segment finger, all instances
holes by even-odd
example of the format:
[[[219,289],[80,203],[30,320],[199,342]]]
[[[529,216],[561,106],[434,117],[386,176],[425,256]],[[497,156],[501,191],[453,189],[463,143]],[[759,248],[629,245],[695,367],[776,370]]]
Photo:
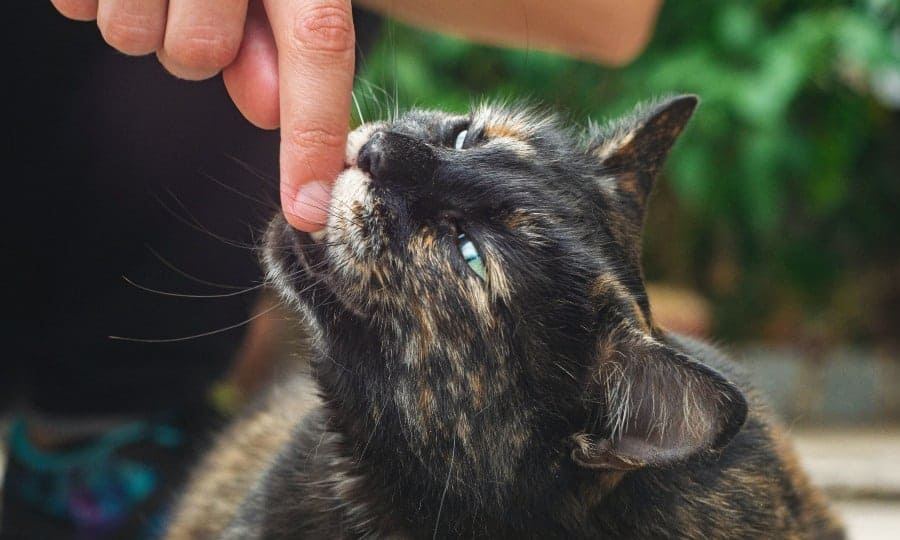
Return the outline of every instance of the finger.
[[[249,5],[243,40],[236,59],[223,70],[223,80],[230,96],[242,114],[251,122],[257,126],[266,129],[278,128],[279,120],[277,52],[273,35],[263,7],[259,0],[251,0]]]
[[[63,15],[68,18],[81,21],[87,21],[94,20],[97,16],[98,0],[50,0],[55,8]]]
[[[143,55],[153,52],[162,46],[166,23],[167,0],[99,0],[97,12],[97,24],[104,39],[109,45],[126,54],[133,55]]]
[[[281,202],[287,219],[294,227],[309,231],[320,229],[326,221],[331,184],[342,168],[345,145],[350,115],[350,103],[354,69],[354,30],[349,0],[264,0],[278,50],[278,62],[281,132]]]
[[[181,78],[193,80],[200,80],[212,77],[233,61],[237,54],[241,43],[247,9],[247,0],[169,0],[168,13],[163,47],[158,53],[159,60],[171,73]]]

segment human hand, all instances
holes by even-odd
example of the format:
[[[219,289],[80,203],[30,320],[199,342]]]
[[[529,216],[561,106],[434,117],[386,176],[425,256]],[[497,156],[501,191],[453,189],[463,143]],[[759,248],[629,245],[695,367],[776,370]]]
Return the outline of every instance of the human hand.
[[[125,54],[138,55],[155,53],[165,68],[178,77],[193,80],[207,79],[222,71],[227,90],[240,111],[253,123],[263,128],[281,127],[281,203],[289,224],[308,232],[320,229],[326,221],[332,182],[342,168],[350,111],[350,98],[353,80],[355,38],[349,0],[50,0],[63,15],[76,20],[96,20],[105,41]]]

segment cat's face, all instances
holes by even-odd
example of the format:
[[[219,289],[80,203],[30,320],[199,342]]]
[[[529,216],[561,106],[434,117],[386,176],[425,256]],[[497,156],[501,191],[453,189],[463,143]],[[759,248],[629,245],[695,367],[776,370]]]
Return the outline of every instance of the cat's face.
[[[378,326],[395,330],[402,363],[417,366],[438,348],[445,356],[469,358],[474,340],[487,331],[486,344],[503,356],[539,329],[546,339],[558,329],[571,341],[592,326],[593,311],[587,295],[592,279],[621,270],[636,282],[637,268],[626,269],[611,229],[623,220],[616,213],[612,182],[602,174],[599,162],[577,138],[552,118],[528,110],[485,106],[464,117],[431,111],[413,111],[392,122],[364,125],[351,134],[346,157],[347,168],[336,181],[327,228],[314,239],[301,233],[288,232],[304,270],[300,284],[314,276],[322,281],[345,311]]]
[[[484,106],[465,116],[414,110],[394,121],[364,125],[350,135],[345,170],[336,181],[326,231],[314,236],[295,231],[278,218],[269,232],[267,258],[270,276],[285,296],[312,314],[321,330],[326,352],[341,366],[321,376],[326,394],[337,393],[351,414],[359,416],[361,434],[373,421],[398,428],[417,459],[433,462],[454,452],[475,476],[504,481],[528,452],[556,452],[559,441],[577,432],[594,431],[600,439],[623,437],[644,420],[622,419],[641,407],[612,402],[610,385],[629,371],[625,365],[604,378],[602,355],[621,355],[620,348],[659,345],[641,280],[639,238],[644,208],[654,175],[697,102],[690,96],[666,102],[610,127],[579,136],[553,118],[528,109]],[[650,445],[667,443],[656,435]]]
[[[422,333],[447,331],[448,326],[498,326],[498,309],[521,309],[522,293],[540,288],[547,301],[559,287],[581,266],[592,266],[596,257],[585,251],[585,240],[598,233],[582,219],[597,188],[590,183],[590,160],[585,160],[569,136],[550,119],[529,113],[484,107],[465,117],[423,110],[409,113],[394,122],[365,125],[351,134],[346,158],[347,168],[335,184],[328,225],[318,243],[325,248],[319,253],[300,248],[297,253],[307,262],[324,264],[320,273],[347,310],[367,319],[389,321],[412,310]],[[408,337],[416,333],[416,328],[405,327]],[[448,319],[437,326],[434,317]]]

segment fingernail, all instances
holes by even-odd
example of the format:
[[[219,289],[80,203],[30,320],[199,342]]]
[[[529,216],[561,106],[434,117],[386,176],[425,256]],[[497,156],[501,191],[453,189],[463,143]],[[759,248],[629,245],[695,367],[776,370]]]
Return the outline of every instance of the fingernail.
[[[325,225],[327,222],[331,197],[331,183],[323,181],[314,181],[301,186],[298,191],[292,206],[294,215],[305,222],[316,225]]]

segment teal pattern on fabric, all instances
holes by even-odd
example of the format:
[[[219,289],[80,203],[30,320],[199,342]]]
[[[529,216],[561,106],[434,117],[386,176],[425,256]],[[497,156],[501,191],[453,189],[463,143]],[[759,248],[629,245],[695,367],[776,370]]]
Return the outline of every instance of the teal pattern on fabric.
[[[181,433],[171,426],[150,424],[146,422],[133,422],[109,431],[88,444],[73,450],[58,452],[48,452],[36,448],[28,441],[26,424],[20,419],[14,422],[10,431],[10,453],[11,465],[7,485],[15,496],[50,515],[68,520],[80,528],[109,528],[120,522],[140,503],[148,498],[159,485],[159,474],[150,466],[120,457],[115,454],[126,446],[146,442],[171,447],[181,443]]]

